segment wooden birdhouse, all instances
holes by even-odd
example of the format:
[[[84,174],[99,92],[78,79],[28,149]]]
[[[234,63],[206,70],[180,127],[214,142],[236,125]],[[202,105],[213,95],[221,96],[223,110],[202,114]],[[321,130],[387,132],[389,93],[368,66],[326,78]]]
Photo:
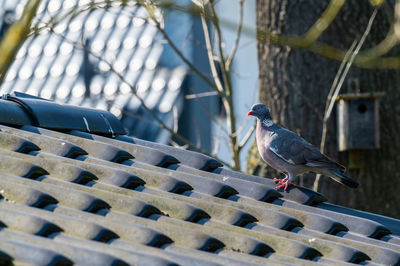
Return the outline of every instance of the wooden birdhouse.
[[[385,95],[383,92],[374,92],[372,93],[351,93],[339,95],[337,99],[339,102],[337,110],[338,136],[338,146],[339,151],[353,150],[372,149],[379,148],[380,144],[379,123],[379,98]]]

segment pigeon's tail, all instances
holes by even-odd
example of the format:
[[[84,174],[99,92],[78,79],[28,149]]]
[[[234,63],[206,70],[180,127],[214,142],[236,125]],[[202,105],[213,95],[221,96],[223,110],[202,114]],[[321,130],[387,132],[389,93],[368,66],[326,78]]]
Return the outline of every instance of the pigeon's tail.
[[[354,180],[347,176],[343,173],[338,170],[332,169],[330,169],[328,170],[330,174],[328,175],[331,177],[336,181],[342,184],[352,188],[357,188],[359,184]]]

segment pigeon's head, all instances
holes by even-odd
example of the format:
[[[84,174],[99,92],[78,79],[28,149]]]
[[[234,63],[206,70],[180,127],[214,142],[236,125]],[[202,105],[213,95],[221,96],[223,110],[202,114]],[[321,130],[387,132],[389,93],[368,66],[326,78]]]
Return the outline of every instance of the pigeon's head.
[[[264,104],[258,103],[252,106],[250,110],[247,114],[247,116],[249,116],[251,115],[256,117],[261,120],[266,119],[271,119],[270,111],[269,110]]]

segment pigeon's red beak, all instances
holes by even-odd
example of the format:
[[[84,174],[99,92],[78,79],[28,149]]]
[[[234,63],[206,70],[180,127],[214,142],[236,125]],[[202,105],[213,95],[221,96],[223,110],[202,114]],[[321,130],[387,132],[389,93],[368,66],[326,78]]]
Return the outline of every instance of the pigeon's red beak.
[[[253,114],[252,110],[251,112],[250,110],[247,114],[247,116],[249,116]]]

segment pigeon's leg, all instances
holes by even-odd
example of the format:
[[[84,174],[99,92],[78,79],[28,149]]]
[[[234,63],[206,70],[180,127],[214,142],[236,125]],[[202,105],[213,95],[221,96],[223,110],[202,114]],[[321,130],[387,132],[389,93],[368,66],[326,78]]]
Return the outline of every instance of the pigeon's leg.
[[[280,185],[274,188],[277,190],[283,188],[284,188],[284,191],[286,191],[288,186],[290,185],[294,185],[295,184],[291,181],[293,177],[293,175],[289,173],[288,174],[289,176],[283,179],[276,179],[275,177],[274,181],[280,183]]]
[[[286,177],[282,179],[276,178],[273,179],[274,182],[277,183],[283,184],[289,177],[287,173],[283,173],[285,176]]]

